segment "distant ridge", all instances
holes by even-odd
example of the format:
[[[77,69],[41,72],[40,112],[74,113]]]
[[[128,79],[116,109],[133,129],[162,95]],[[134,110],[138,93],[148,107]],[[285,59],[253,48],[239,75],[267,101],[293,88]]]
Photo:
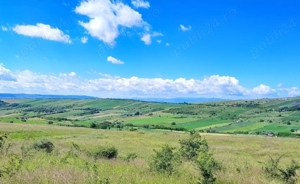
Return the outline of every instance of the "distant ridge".
[[[94,97],[82,95],[50,95],[32,94],[16,94],[4,93],[0,93],[0,99],[93,99],[97,97]]]
[[[226,99],[212,98],[186,98],[182,97],[184,98],[133,98],[134,100],[138,100],[152,102],[157,102],[174,103],[189,103],[206,102],[212,102],[223,101]]]
[[[97,97],[88,96],[84,95],[52,95],[32,94],[22,94],[4,93],[0,93],[0,99],[97,99]],[[133,100],[137,100],[149,102],[153,102],[170,103],[188,103],[207,102],[213,102],[222,101],[225,99],[213,98],[187,98],[181,97],[183,98],[130,98]],[[128,98],[123,98],[126,99]]]

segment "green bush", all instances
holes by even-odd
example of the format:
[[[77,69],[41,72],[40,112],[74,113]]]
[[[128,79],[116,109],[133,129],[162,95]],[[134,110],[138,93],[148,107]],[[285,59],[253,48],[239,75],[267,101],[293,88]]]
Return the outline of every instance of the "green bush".
[[[0,178],[6,175],[10,177],[11,177],[17,173],[20,169],[22,165],[23,161],[21,157],[17,155],[14,155],[9,157],[8,163],[0,168]]]
[[[118,150],[114,147],[99,147],[93,154],[95,158],[95,159],[102,158],[110,159],[117,158],[118,152]]]
[[[175,153],[172,151],[176,148],[174,148],[168,145],[164,145],[161,150],[154,150],[155,154],[152,158],[150,165],[150,169],[153,171],[163,173],[169,174],[169,175],[175,172],[176,170],[175,168],[177,161]]]
[[[197,168],[200,170],[201,174],[202,177],[199,179],[198,183],[203,184],[212,184],[216,181],[215,172],[221,169],[221,165],[213,158],[212,154],[207,151],[203,151],[199,153],[198,158],[196,162]]]
[[[180,155],[188,160],[192,160],[196,158],[201,151],[202,150],[208,150],[208,145],[206,141],[207,140],[202,139],[199,133],[195,131],[191,131],[190,134],[191,135],[190,138],[182,140],[180,140]]]
[[[2,134],[4,135],[0,135],[0,155],[5,154],[6,154],[7,151],[10,146],[10,145],[6,143],[7,138],[8,138],[7,134]]]
[[[279,158],[273,159],[270,155],[270,158],[268,162],[264,163],[263,171],[264,173],[268,178],[280,180],[284,182],[286,184],[293,184],[297,183],[297,170],[300,170],[300,164],[293,160],[292,160],[290,164],[284,168],[280,168],[279,165],[282,156],[278,157]]]
[[[40,141],[33,144],[33,148],[37,150],[43,150],[47,152],[47,153],[51,153],[53,151],[54,147],[53,143],[48,140],[44,139]]]
[[[193,161],[196,165],[197,169],[200,171],[201,177],[200,179],[199,177],[198,183],[203,184],[212,184],[216,181],[215,172],[221,169],[221,164],[216,161],[211,153],[209,153],[209,148],[207,143],[205,139],[202,139],[199,133],[194,130],[190,131],[190,136],[188,139],[180,140],[180,155],[185,159]]]

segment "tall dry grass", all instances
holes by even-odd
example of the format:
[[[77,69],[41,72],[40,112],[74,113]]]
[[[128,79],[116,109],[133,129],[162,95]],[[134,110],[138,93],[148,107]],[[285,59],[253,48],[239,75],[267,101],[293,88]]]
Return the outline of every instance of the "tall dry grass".
[[[149,169],[149,160],[153,154],[153,149],[158,149],[165,144],[169,144],[175,147],[179,146],[178,140],[186,138],[189,134],[170,132],[148,132],[108,131],[83,128],[62,127],[46,125],[33,125],[0,123],[0,133],[9,133],[10,138],[7,143],[12,145],[9,149],[7,155],[0,155],[0,169],[7,165],[10,157],[22,154],[21,147],[29,147],[35,142],[44,138],[50,140],[55,146],[55,150],[50,154],[34,150],[30,150],[25,158],[19,171],[15,173],[12,177],[6,176],[0,178],[0,183],[18,183],[22,184],[43,183],[143,183],[170,183],[174,184],[191,183],[196,183],[199,174],[192,163],[183,163],[178,169],[178,173],[168,176],[150,172]],[[280,182],[265,177],[262,172],[262,162],[266,162],[270,156],[275,157],[283,155],[282,165],[287,164],[292,158],[300,162],[299,154],[299,140],[291,138],[272,138],[257,136],[241,135],[201,134],[207,141],[216,159],[221,162],[223,166],[223,170],[217,173],[217,183],[248,184],[272,184]],[[115,146],[119,151],[119,155],[118,159],[111,160],[99,159],[97,160],[86,154],[100,146]],[[127,163],[123,158],[130,153],[136,153],[138,158]],[[72,149],[72,143],[76,143],[80,147],[81,151]],[[69,157],[71,151],[74,155]],[[29,136],[32,134],[36,136]]]

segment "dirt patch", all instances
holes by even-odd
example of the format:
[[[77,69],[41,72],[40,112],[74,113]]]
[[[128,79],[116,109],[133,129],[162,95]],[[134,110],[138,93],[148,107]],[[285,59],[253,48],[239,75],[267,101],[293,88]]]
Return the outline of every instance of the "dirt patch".
[[[7,117],[16,115],[18,114],[9,114],[7,115],[0,115],[0,119],[2,117]]]
[[[93,116],[89,117],[92,118],[99,118],[111,116],[116,116],[120,114],[116,114],[110,113],[112,114],[97,114]]]

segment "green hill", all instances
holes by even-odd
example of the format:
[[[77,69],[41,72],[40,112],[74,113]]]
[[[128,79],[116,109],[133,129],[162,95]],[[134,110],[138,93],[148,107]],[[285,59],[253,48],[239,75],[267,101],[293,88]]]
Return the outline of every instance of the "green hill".
[[[114,99],[5,99],[0,102],[0,122],[15,123],[38,124],[54,124],[63,126],[88,127],[106,129],[125,129],[149,131],[157,130],[161,129],[166,130],[189,130],[194,129],[210,133],[261,134],[265,135],[270,133],[280,136],[298,136],[297,131],[300,130],[300,98],[286,98],[284,99],[267,99],[226,101],[199,103],[170,103],[148,102],[136,100]]]

